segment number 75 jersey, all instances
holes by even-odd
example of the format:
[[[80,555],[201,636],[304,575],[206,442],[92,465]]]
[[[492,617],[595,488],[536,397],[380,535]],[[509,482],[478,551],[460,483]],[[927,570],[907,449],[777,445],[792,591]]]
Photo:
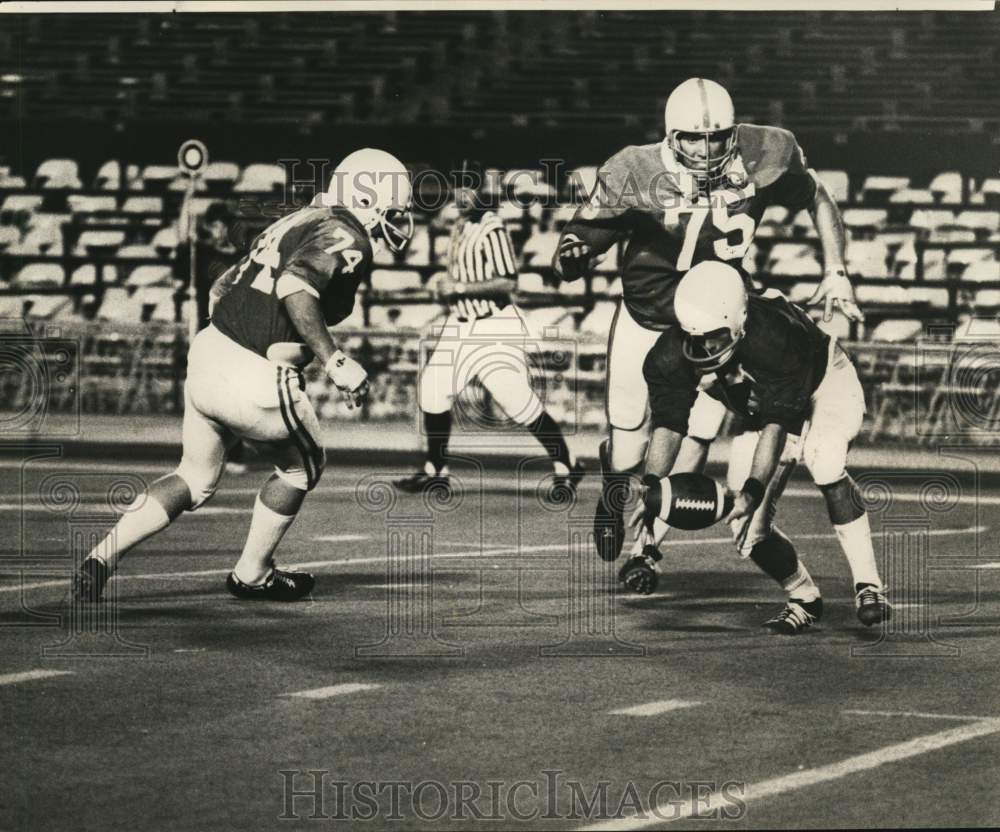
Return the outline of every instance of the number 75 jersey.
[[[319,300],[327,325],[334,326],[352,313],[359,284],[369,275],[372,263],[372,250],[368,233],[353,215],[344,208],[312,205],[300,209],[276,221],[256,237],[248,254],[233,269],[231,286],[214,308],[212,322],[217,329],[242,346],[264,357],[271,358],[299,354],[306,363],[312,358],[306,351],[296,349],[304,343],[288,314],[282,299],[297,291],[305,291]]]
[[[674,291],[681,276],[698,262],[715,259],[738,267],[749,248],[764,211],[770,204],[782,205],[794,211],[813,206],[817,185],[807,168],[805,158],[792,133],[776,127],[739,124],[736,135],[736,153],[720,182],[702,191],[692,174],[677,163],[665,142],[624,148],[599,168],[597,183],[589,202],[581,206],[562,234],[574,234],[589,244],[594,255],[605,251],[618,241],[629,237],[621,265],[624,302],[633,318],[647,329],[662,330],[677,323],[673,308]]]

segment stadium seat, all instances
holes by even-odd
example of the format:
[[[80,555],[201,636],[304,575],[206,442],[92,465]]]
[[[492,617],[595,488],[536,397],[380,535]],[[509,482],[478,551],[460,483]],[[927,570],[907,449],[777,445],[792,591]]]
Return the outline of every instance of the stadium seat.
[[[131,244],[120,247],[116,254],[116,259],[123,260],[145,258],[155,258],[159,256],[155,248],[149,244]]]
[[[176,308],[173,288],[145,287],[137,290],[143,304],[143,319],[145,319],[146,310],[152,305],[152,312],[148,319],[169,322],[174,322],[176,315]]]
[[[843,211],[843,219],[846,226],[853,230],[869,230],[873,232],[881,229],[885,226],[888,214],[885,209],[848,208]]]
[[[103,299],[97,313],[99,318],[121,321],[138,322],[139,318],[139,309],[134,307],[132,300],[136,293],[124,288],[113,287],[105,290]]]
[[[12,225],[2,225],[0,228],[0,251],[6,250],[10,246],[19,244],[21,240],[21,233],[18,228]]]
[[[122,206],[122,212],[126,214],[163,214],[163,199],[159,196],[131,196],[127,198]]]
[[[617,274],[620,270],[620,247],[615,245],[604,254],[594,268],[594,273],[613,274]]]
[[[414,234],[405,251],[405,263],[415,265],[430,265],[430,237],[427,225],[417,225],[414,230]]]
[[[269,192],[283,188],[286,181],[286,174],[284,168],[276,164],[269,164],[256,163],[246,166],[232,190],[238,192]]]
[[[214,161],[205,166],[201,175],[203,180],[210,186],[217,186],[221,188],[230,189],[238,181],[240,174],[240,166],[234,162]]]
[[[160,256],[173,256],[178,245],[178,240],[176,231],[172,226],[168,226],[159,230],[152,240],[151,244]]]
[[[443,263],[447,257],[450,245],[450,236],[447,234],[440,234],[434,237],[433,251],[435,261]]]
[[[444,316],[447,312],[442,306],[435,304],[400,304],[396,306],[374,305],[369,311],[370,326],[374,329],[397,328],[421,331],[433,321]]]
[[[842,204],[848,202],[850,198],[848,174],[844,171],[838,170],[819,170],[815,173],[823,183],[835,201]]]
[[[117,200],[113,195],[101,196],[91,196],[79,194],[72,194],[67,197],[67,205],[72,215],[84,217],[97,214],[109,214],[118,210]]]
[[[571,315],[568,309],[563,307],[542,307],[523,310],[524,319],[531,336],[538,340],[544,340],[550,337],[571,337],[575,331],[575,326]]]
[[[908,224],[914,228],[930,231],[944,225],[954,224],[955,215],[952,211],[936,209],[917,209],[912,214]]]
[[[928,189],[906,188],[902,188],[891,194],[888,200],[889,204],[920,205],[927,205],[934,204],[935,201],[934,194]]]
[[[1000,178],[991,177],[991,178],[984,179],[974,197],[973,202],[977,196],[982,204],[995,207],[1000,207]]]
[[[893,193],[909,186],[911,180],[907,177],[879,176],[867,176],[861,188],[860,200],[864,205],[875,206],[885,205]]]
[[[65,276],[62,266],[56,263],[29,263],[19,270],[13,279],[12,284],[17,287],[60,286],[64,283]]]
[[[962,281],[983,282],[1000,282],[1000,260],[984,258],[980,260],[970,262],[962,272],[961,277]]]
[[[946,263],[945,252],[941,249],[924,249],[923,254],[924,280],[939,280],[946,278]],[[915,245],[904,245],[897,254],[896,259],[897,278],[912,280],[916,278],[917,256]]]
[[[28,317],[40,319],[50,319],[61,316],[64,312],[72,308],[72,299],[65,295],[27,295],[22,297],[23,303],[23,314]]]
[[[174,282],[173,268],[169,265],[145,264],[136,267],[132,270],[125,282],[127,286],[134,287],[159,286],[171,286]]]
[[[553,211],[550,221],[550,226],[553,231],[560,231],[564,225],[572,219],[576,211],[576,205],[561,205]]]
[[[822,267],[812,246],[796,243],[784,242],[772,246],[764,272],[775,275],[808,276],[822,276]]]
[[[54,223],[42,223],[30,228],[21,241],[10,245],[7,253],[14,254],[34,254],[61,255],[63,251],[63,239],[60,226]]]
[[[121,166],[119,160],[109,160],[102,165],[95,177],[94,186],[95,190],[115,191],[121,189]],[[129,164],[126,168],[126,185],[128,190],[141,190],[143,186],[139,165]]]
[[[26,223],[29,216],[41,207],[44,199],[41,195],[33,194],[10,194],[5,197],[0,209],[0,218],[5,222],[11,222]]]
[[[598,166],[582,166],[567,172],[567,187],[570,198],[580,202],[587,199],[593,191],[597,180]]]
[[[166,191],[171,182],[180,177],[179,171],[175,166],[159,165],[148,165],[141,171],[141,179],[144,189],[156,193],[161,193]]]
[[[865,277],[876,278],[883,278],[888,276],[889,272],[887,264],[889,253],[888,249],[884,242],[878,239],[853,241],[847,248],[847,268],[850,273]]]
[[[0,176],[0,188],[11,190],[16,189],[25,189],[27,186],[25,179],[20,176],[7,174]]]
[[[585,280],[577,280],[575,281],[566,281],[558,283],[558,290],[560,295],[568,297],[576,297],[584,295],[586,290],[586,284]]]
[[[794,233],[797,238],[818,238],[812,218],[808,210],[804,209],[797,213],[792,223],[792,228]]]
[[[541,275],[530,272],[523,272],[518,275],[517,286],[517,291],[523,293],[533,293],[538,294],[542,293],[553,294],[556,290],[546,286]]]
[[[1000,324],[995,317],[972,314],[960,316],[953,337],[953,341],[987,341],[994,342],[1000,340]]]
[[[73,253],[80,255],[110,254],[124,242],[125,236],[124,232],[120,231],[86,230],[81,233]]]
[[[963,176],[958,172],[951,171],[937,174],[932,180],[928,188],[933,194],[936,202],[940,204],[961,204],[962,198]]]
[[[516,197],[529,197],[542,198],[555,196],[555,189],[545,181],[545,171],[538,169],[515,169],[507,171],[503,178],[503,187]]]
[[[610,282],[607,289],[607,295],[610,297],[621,297],[623,293],[621,278],[616,278]]]
[[[33,181],[33,187],[45,189],[82,189],[82,184],[78,176],[78,167],[77,162],[71,159],[60,158],[46,160],[41,163],[36,171]]]
[[[990,233],[1000,230],[1000,211],[972,210],[966,210],[959,213],[955,219],[955,224],[977,232],[977,238],[987,237]]]
[[[497,214],[502,221],[513,223],[517,223],[522,221],[525,216],[525,211],[524,207],[515,202],[509,201],[505,201],[500,204]]]
[[[86,263],[74,269],[70,277],[70,285],[94,285],[97,281],[98,270],[96,264]],[[103,279],[105,284],[109,284],[117,282],[118,273],[116,266],[109,264],[103,265]]]
[[[373,257],[372,261],[375,266],[393,266],[396,262],[396,254],[386,246],[383,245],[373,246]]]
[[[371,287],[372,291],[389,292],[422,290],[423,286],[419,272],[379,269],[374,269],[371,275]]]
[[[924,325],[922,321],[914,319],[890,319],[880,322],[872,331],[866,339],[870,341],[889,343],[899,343],[913,341],[923,333]]]

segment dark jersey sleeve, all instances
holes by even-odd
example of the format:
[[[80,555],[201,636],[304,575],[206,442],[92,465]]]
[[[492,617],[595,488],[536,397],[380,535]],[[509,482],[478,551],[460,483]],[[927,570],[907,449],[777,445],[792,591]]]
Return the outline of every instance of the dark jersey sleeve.
[[[312,227],[306,237],[300,241],[283,266],[282,275],[290,275],[298,278],[308,286],[316,297],[322,296],[337,275],[352,275],[358,271],[365,259],[367,243],[357,239],[355,233],[343,224],[332,219]],[[279,286],[279,295],[284,295],[283,289]]]
[[[648,388],[651,413],[652,428],[666,428],[682,435],[687,434],[689,414],[697,396],[698,378],[693,366],[684,359],[681,350],[681,332],[675,326],[662,334],[647,355],[643,365],[643,373]]]
[[[630,166],[632,148],[626,148],[613,156],[598,169],[597,180],[588,201],[578,208],[572,220],[564,226],[562,235],[574,234],[590,246],[592,255],[601,254],[627,235],[631,229],[630,212],[634,205],[638,187]]]
[[[788,134],[792,147],[784,172],[769,188],[772,202],[795,211],[810,207],[814,204],[817,185],[815,180],[807,168],[804,154],[794,137]]]

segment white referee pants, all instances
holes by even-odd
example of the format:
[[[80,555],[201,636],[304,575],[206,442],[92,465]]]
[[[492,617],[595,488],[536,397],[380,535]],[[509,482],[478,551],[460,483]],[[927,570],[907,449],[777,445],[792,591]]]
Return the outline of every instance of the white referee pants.
[[[443,413],[450,410],[457,396],[475,379],[485,388],[508,417],[518,424],[527,425],[542,415],[544,406],[532,387],[528,354],[538,348],[516,306],[510,303],[491,316],[463,322],[453,311],[443,325],[434,328],[436,342],[421,369],[419,384],[419,403],[422,411],[433,414]]]

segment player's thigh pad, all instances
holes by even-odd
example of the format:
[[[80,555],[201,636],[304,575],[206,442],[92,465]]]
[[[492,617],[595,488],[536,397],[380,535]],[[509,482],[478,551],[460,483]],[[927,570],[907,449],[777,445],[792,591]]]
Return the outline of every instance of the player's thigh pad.
[[[631,316],[622,300],[619,304],[613,321],[608,345],[606,399],[608,422],[612,427],[627,430],[638,430],[645,420],[648,403],[648,391],[643,372],[643,365],[646,355],[662,333],[641,327]]]
[[[183,453],[181,462],[174,473],[186,483],[192,499],[190,510],[195,510],[209,500],[214,493],[224,467],[227,449],[235,440],[235,435],[221,424],[199,411],[186,390],[182,434]]]
[[[727,414],[727,410],[724,404],[701,390],[696,398],[689,415],[688,426],[688,436],[707,442],[713,442],[717,437]]]
[[[813,405],[808,431],[803,440],[802,457],[815,483],[821,486],[833,484],[847,476],[846,464],[849,447],[861,429],[865,411],[864,394],[854,366],[837,347],[839,356],[835,354],[824,379],[813,395]]]

